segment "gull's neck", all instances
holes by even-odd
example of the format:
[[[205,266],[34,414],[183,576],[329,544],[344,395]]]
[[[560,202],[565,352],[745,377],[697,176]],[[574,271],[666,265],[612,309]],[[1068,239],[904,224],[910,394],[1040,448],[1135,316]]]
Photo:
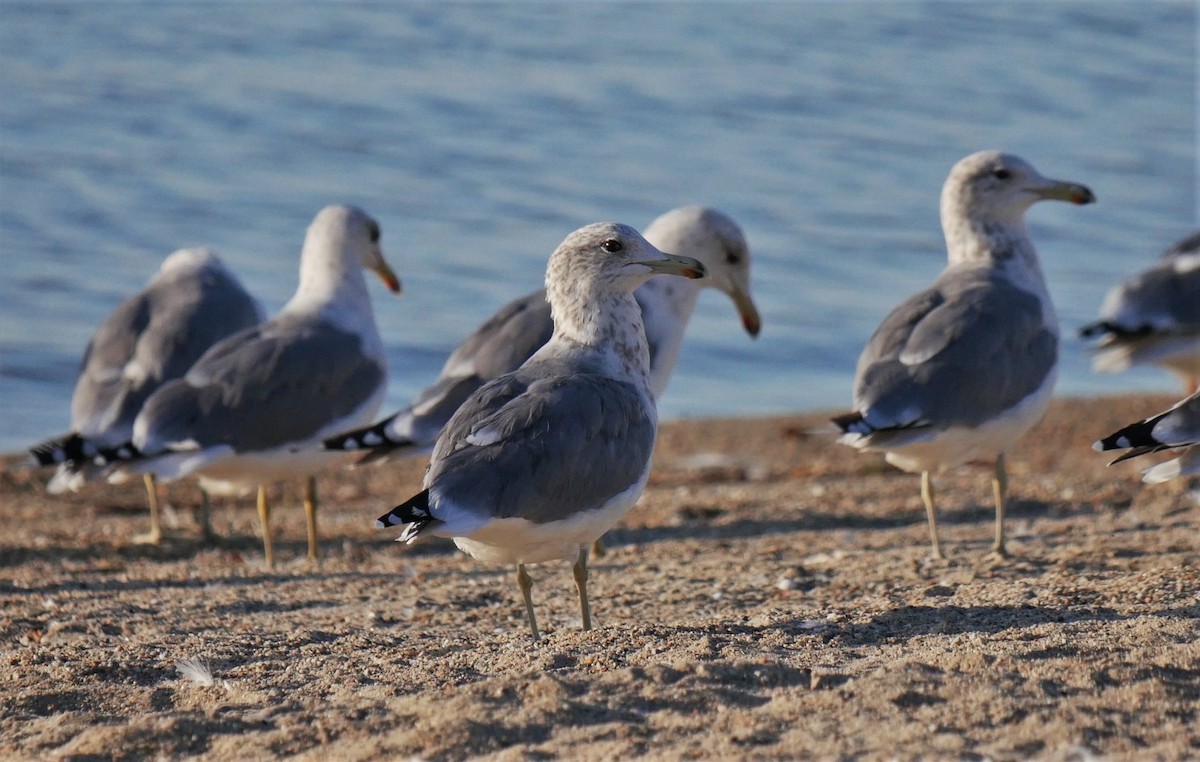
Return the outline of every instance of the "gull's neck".
[[[597,360],[611,377],[633,383],[651,396],[649,384],[649,352],[639,307],[632,294],[610,294],[586,300],[554,298],[561,295],[551,294],[550,303],[555,329],[547,348],[552,353],[568,347],[575,350],[584,349]]]
[[[375,320],[369,292],[362,269],[355,257],[338,253],[328,245],[316,246],[306,243],[302,253],[299,286],[291,300],[285,305],[279,314],[326,321],[344,331],[356,334],[362,338],[364,354],[377,359],[383,357],[384,351]]]
[[[635,298],[640,306],[647,342],[650,349],[649,383],[652,392],[657,399],[665,392],[679,356],[687,325],[694,310],[701,287],[707,281],[673,277],[653,277],[635,291]]]

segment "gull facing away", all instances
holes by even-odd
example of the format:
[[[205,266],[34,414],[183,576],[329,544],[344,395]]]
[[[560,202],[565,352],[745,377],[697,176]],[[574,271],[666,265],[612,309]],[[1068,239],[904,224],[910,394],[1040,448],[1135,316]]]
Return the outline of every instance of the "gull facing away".
[[[749,291],[750,250],[741,229],[728,215],[707,206],[690,206],[673,209],[653,221],[643,235],[656,248],[700,260],[709,275],[705,279],[652,278],[635,291],[634,296],[640,306],[650,354],[650,388],[656,400],[665,392],[678,358],[685,331],[701,289],[712,287],[728,295],[737,309],[746,332],[755,338],[761,329],[761,319]],[[392,454],[421,451],[432,446],[443,427],[460,404],[484,383],[516,369],[549,340],[554,327],[544,288],[507,303],[463,341],[448,358],[438,378],[410,406],[369,427],[347,432],[324,442],[327,449],[365,451],[364,462]]]
[[[1023,216],[1032,203],[1049,199],[1087,205],[1095,196],[1083,185],[1044,178],[1029,164],[1015,155],[986,150],[966,157],[954,165],[942,189],[940,211],[950,262],[929,288],[914,295],[893,310],[876,330],[857,361],[853,410],[833,420],[845,433],[839,441],[863,451],[884,451],[888,462],[904,470],[922,473],[921,494],[926,508],[934,557],[944,559],[938,539],[932,473],[985,458],[994,462],[993,489],[996,513],[994,552],[1005,555],[1003,524],[1007,486],[1005,452],[1042,417],[1051,397],[1057,370],[1059,334],[1056,317]]]
[[[1188,394],[1195,392],[1200,381],[1200,231],[1196,231],[1173,246],[1153,265],[1111,289],[1106,296],[1101,308],[1101,319],[1080,329],[1083,338],[1100,338],[1094,348],[1093,367],[1097,372],[1121,372],[1135,365],[1158,364],[1182,377]]]
[[[166,482],[195,474],[207,490],[221,494],[243,494],[256,488],[267,566],[274,565],[265,486],[281,480],[307,477],[304,494],[310,560],[317,557],[315,470],[329,463],[329,455],[316,447],[327,436],[372,419],[385,397],[386,364],[363,270],[375,271],[393,293],[400,293],[400,282],[381,256],[379,224],[355,207],[335,205],[321,209],[308,229],[301,256],[299,286],[294,296],[274,318],[217,343],[181,378],[165,384],[148,399],[134,422],[132,441],[107,455],[123,461],[122,467],[136,473],[153,472]]]
[[[106,468],[92,462],[102,449],[117,447],[132,438],[134,419],[149,396],[165,382],[182,376],[214,342],[262,322],[263,310],[214,252],[206,248],[181,249],[168,256],[143,290],[121,302],[97,328],[85,351],[71,402],[71,432],[30,448],[32,458],[41,466],[57,465],[57,470],[47,487],[51,494],[80,490],[86,483],[105,477]],[[157,491],[153,474],[145,474],[151,525],[149,533],[134,538],[136,542],[158,543],[162,538]]]
[[[452,538],[458,547],[480,561],[517,564],[517,576],[534,640],[539,638],[526,564],[573,557],[584,631],[592,628],[587,592],[587,547],[622,517],[640,496],[648,477],[657,427],[656,406],[650,385],[649,352],[634,290],[656,272],[700,279],[705,267],[695,259],[661,253],[630,226],[599,222],[571,233],[550,257],[545,284],[555,326],[550,340],[519,368],[480,387],[456,410],[435,444],[421,492],[377,520],[378,528],[407,524],[399,539],[410,544],[424,534]]]
[[[1109,465],[1150,453],[1166,450],[1177,450],[1181,452],[1180,456],[1147,469],[1143,473],[1143,481],[1152,484],[1161,483],[1180,476],[1200,474],[1200,391],[1182,400],[1164,412],[1125,427],[1094,443],[1094,450],[1101,451],[1120,449],[1128,449],[1121,456],[1112,461]]]

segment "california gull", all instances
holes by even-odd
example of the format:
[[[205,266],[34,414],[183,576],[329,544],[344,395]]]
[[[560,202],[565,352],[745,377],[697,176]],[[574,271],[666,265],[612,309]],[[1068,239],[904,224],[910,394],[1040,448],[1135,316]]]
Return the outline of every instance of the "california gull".
[[[658,249],[692,257],[703,263],[709,276],[703,279],[652,278],[633,293],[641,309],[650,353],[650,387],[656,400],[665,392],[678,358],[684,334],[701,289],[714,288],[728,295],[736,307],[744,328],[752,336],[758,336],[762,320],[749,292],[750,249],[740,228],[727,214],[706,206],[688,206],[671,210],[650,223],[643,236]],[[365,451],[364,460],[374,460],[393,453],[425,450],[432,446],[447,421],[462,402],[483,384],[517,368],[550,338],[554,328],[544,288],[507,303],[463,341],[448,358],[438,378],[410,406],[373,425],[331,438],[324,444],[328,449]]]
[[[1151,453],[1166,450],[1176,450],[1181,453],[1178,457],[1149,468],[1143,472],[1143,481],[1147,483],[1160,483],[1184,475],[1200,474],[1200,391],[1177,403],[1167,410],[1137,423],[1131,424],[1096,442],[1093,447],[1098,451],[1121,449],[1129,450],[1109,464]]]
[[[641,315],[632,291],[656,272],[702,278],[705,267],[695,259],[661,253],[630,226],[599,222],[571,233],[550,257],[545,282],[555,328],[549,341],[519,368],[480,387],[456,410],[435,444],[423,491],[379,519],[377,527],[408,524],[399,539],[409,544],[424,534],[452,538],[458,547],[479,560],[515,564],[533,638],[539,637],[525,564],[573,557],[584,630],[592,628],[587,592],[587,548],[637,501],[648,478],[657,425],[655,403],[650,385],[649,356]]]
[[[1135,365],[1157,364],[1183,377],[1188,393],[1196,391],[1200,378],[1200,231],[1196,231],[1173,246],[1153,265],[1111,289],[1102,304],[1100,320],[1082,328],[1080,332],[1086,338],[1098,338],[1092,366],[1099,372],[1120,372]]]
[[[304,496],[310,558],[317,558],[315,471],[328,464],[330,455],[318,449],[323,438],[371,420],[385,397],[387,366],[362,269],[373,270],[395,294],[401,285],[382,257],[379,245],[380,229],[375,220],[356,207],[330,205],[318,213],[308,230],[301,255],[299,286],[294,296],[274,318],[216,344],[180,379],[165,384],[148,399],[136,419],[131,443],[113,454],[134,472],[153,472],[166,481],[197,474],[203,486],[216,493],[242,494],[256,488],[267,565],[274,564],[265,486],[281,480],[307,477]]]
[[[122,444],[131,438],[134,420],[146,399],[165,382],[182,376],[213,343],[260,322],[264,317],[260,306],[212,250],[205,248],[185,248],[170,254],[143,290],[121,302],[99,325],[85,351],[71,402],[71,432],[35,446],[30,451],[38,465],[59,467],[47,486],[50,493],[59,494],[68,489],[73,491],[105,475],[106,468],[93,462],[100,450]],[[154,475],[145,474],[151,520],[151,530],[134,541],[155,543],[162,537]]]
[[[996,513],[994,552],[1005,554],[1003,525],[1007,483],[1004,452],[1042,417],[1051,396],[1057,372],[1059,332],[1053,307],[1023,217],[1029,206],[1045,198],[1083,204],[1094,202],[1092,191],[1080,184],[1046,179],[1019,156],[986,150],[964,158],[953,167],[943,187],[940,206],[949,264],[930,287],[911,297],[890,313],[876,330],[857,361],[853,411],[833,419],[845,433],[840,441],[861,450],[886,452],[886,461],[904,470],[922,473],[921,493],[926,508],[934,555],[944,559],[938,538],[931,473],[983,458],[994,462],[993,489]]]

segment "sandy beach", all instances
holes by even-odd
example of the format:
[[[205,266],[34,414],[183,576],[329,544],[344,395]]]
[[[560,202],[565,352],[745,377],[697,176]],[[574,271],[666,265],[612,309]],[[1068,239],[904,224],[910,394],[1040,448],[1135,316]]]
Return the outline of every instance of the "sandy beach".
[[[1057,400],[1046,419],[1011,454],[1010,559],[989,556],[993,517],[988,469],[967,467],[937,479],[945,563],[932,561],[917,477],[836,444],[824,413],[756,419],[674,422],[662,426],[650,488],[608,540],[609,552],[593,562],[590,586],[596,630],[582,633],[569,563],[531,568],[542,642],[531,642],[513,569],[480,565],[440,540],[405,549],[373,519],[418,490],[424,458],[322,474],[322,561],[308,563],[298,484],[275,489],[276,569],[265,570],[252,498],[214,502],[215,544],[202,541],[193,516],[200,496],[193,482],[170,486],[169,538],[158,547],[131,544],[148,525],[141,484],[99,487],[60,498],[44,493],[48,473],[27,470],[14,455],[0,477],[0,654],[0,759],[549,759],[1180,759],[1200,757],[1200,505],[1182,483],[1142,486],[1138,460],[1106,469],[1107,458],[1090,450],[1092,440],[1172,402],[1163,396]],[[176,663],[190,657],[209,667],[210,685],[183,677]]]

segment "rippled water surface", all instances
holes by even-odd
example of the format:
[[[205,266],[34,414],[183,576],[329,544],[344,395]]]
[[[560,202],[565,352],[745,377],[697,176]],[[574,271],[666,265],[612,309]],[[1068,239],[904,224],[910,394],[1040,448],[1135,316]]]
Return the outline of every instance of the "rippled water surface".
[[[945,263],[936,203],[945,172],[962,155],[993,146],[1021,154],[1048,175],[1088,183],[1100,199],[1094,207],[1040,204],[1028,216],[1067,338],[1058,391],[1075,394],[1135,389],[1176,390],[1176,382],[1153,369],[1111,378],[1092,375],[1073,329],[1094,315],[1105,290],[1196,225],[1196,9],[1193,3],[1140,2],[840,3],[415,3],[384,5],[255,2],[212,4],[0,2],[0,450],[13,450],[65,429],[78,360],[93,328],[120,299],[140,288],[168,252],[183,245],[213,245],[273,311],[295,288],[299,246],[311,215],[328,202],[355,202],[381,220],[385,251],[407,286],[400,300],[373,286],[375,305],[391,360],[390,409],[401,405],[432,379],[455,343],[505,300],[539,285],[547,256],[567,232],[585,223],[612,218],[641,227],[665,210],[690,202],[717,205],[742,223],[755,254],[754,290],[766,324],[757,342],[743,335],[729,301],[714,292],[702,297],[662,412],[667,418],[776,412],[847,404],[856,356],[877,322],[904,296],[931,280]]]

